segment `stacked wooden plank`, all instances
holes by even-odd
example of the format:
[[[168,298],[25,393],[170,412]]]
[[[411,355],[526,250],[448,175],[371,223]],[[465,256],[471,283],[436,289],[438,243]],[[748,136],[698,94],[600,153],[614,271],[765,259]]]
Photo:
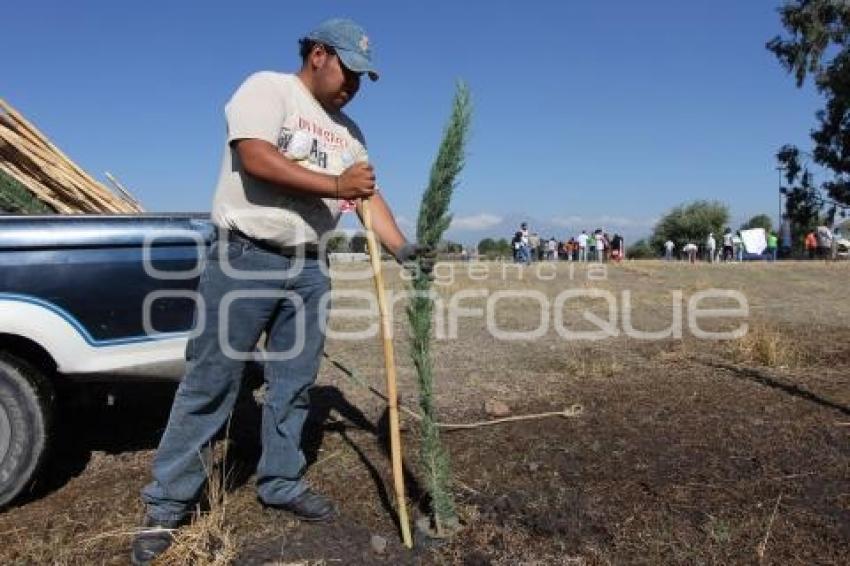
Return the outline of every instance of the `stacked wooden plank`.
[[[144,211],[139,202],[107,172],[107,177],[114,187],[114,191],[94,179],[69,158],[32,124],[0,98],[0,170],[15,179],[42,201],[59,213],[69,214],[80,213],[138,213]]]

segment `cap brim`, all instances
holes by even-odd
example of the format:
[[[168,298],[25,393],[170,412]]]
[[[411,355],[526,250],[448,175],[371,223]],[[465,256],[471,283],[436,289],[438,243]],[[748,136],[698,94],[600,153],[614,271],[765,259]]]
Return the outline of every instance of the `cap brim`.
[[[358,73],[367,73],[372,81],[377,81],[379,77],[377,70],[372,65],[370,61],[357,52],[336,48],[336,51],[340,59],[348,70]]]

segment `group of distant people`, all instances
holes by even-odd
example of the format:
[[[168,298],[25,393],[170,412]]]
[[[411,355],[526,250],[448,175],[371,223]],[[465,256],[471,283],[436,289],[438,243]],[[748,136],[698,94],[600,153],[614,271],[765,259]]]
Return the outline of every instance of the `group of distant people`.
[[[732,233],[731,228],[727,227],[721,236],[721,247],[718,248],[718,242],[713,232],[709,232],[702,249],[702,255],[705,261],[710,263],[721,262],[743,261],[746,249],[740,231]],[[778,252],[778,238],[775,233],[769,232],[766,237],[766,252],[769,260],[776,261]],[[700,251],[700,247],[692,241],[688,241],[681,250],[686,260],[691,263],[695,263]],[[676,244],[669,238],[664,244],[664,257],[666,261],[673,261]]]
[[[819,226],[814,230],[807,233],[804,239],[804,247],[806,254],[809,259],[837,259],[839,250],[839,242],[843,241],[842,235],[839,228],[832,230],[826,226]],[[845,247],[847,242],[844,242]]]
[[[542,238],[535,232],[530,232],[527,223],[523,222],[511,241],[514,261],[518,263],[530,263],[534,261],[552,261],[559,260],[585,262],[619,262],[625,258],[625,242],[623,237],[616,233],[610,237],[602,228],[589,232],[585,229],[578,235],[561,242],[553,236],[548,239]],[[687,241],[676,254],[677,244],[669,238],[663,245],[664,259],[669,262],[679,258],[694,264],[699,257],[708,263],[725,262],[743,262],[747,251],[741,231],[734,232],[727,226],[718,239],[711,231],[700,245],[694,241]],[[807,234],[804,239],[804,247],[809,258],[834,259],[839,255],[837,249],[843,241],[840,231],[821,226]],[[776,261],[780,255],[779,238],[774,231],[766,231],[765,238],[766,248],[762,256],[769,261]],[[790,237],[783,236],[782,257],[790,255],[791,246]]]
[[[625,258],[625,242],[623,237],[616,233],[611,237],[601,229],[597,229],[589,234],[585,229],[579,235],[560,242],[553,236],[548,239],[541,238],[537,233],[529,233],[528,223],[523,222],[511,241],[514,261],[518,263],[528,263],[545,260],[554,261],[558,260],[586,262],[590,261],[597,262],[613,261],[618,262]]]
[[[731,229],[727,227],[722,235],[720,248],[713,233],[709,233],[702,248],[692,241],[687,242],[681,250],[685,260],[694,263],[701,254],[705,261],[711,263],[720,262],[743,261],[747,251],[740,231],[733,233]],[[836,258],[838,254],[838,244],[843,241],[839,229],[831,230],[827,226],[822,226],[807,233],[804,239],[804,248],[809,259],[819,259]],[[766,232],[766,249],[763,255],[769,261],[776,261],[779,256],[779,239],[775,232],[770,231]],[[673,241],[668,239],[663,245],[664,249],[664,257],[666,261],[674,261],[676,245]],[[784,256],[790,255],[790,242],[786,242],[782,252]]]

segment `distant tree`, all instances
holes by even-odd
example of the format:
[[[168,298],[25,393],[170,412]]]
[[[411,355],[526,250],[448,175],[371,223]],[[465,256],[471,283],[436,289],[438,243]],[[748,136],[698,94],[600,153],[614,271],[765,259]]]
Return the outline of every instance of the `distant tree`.
[[[495,252],[496,247],[496,243],[493,239],[488,237],[483,239],[478,243],[477,247],[478,251],[481,256],[486,256],[490,254]]]
[[[349,240],[347,234],[338,234],[329,238],[327,245],[327,252],[345,252],[349,250]]]
[[[833,222],[836,207],[831,208],[827,214],[827,218],[822,218],[823,200],[819,190],[813,183],[813,176],[808,167],[801,164],[800,155],[800,150],[794,146],[786,145],[777,153],[777,159],[781,165],[787,185],[780,188],[786,198],[786,214],[790,222],[792,234],[796,236],[796,244],[801,247],[803,235],[816,228],[820,224]]]
[[[500,238],[496,243],[495,251],[497,257],[509,258],[513,256],[513,251],[511,243],[505,238]]]
[[[626,249],[626,257],[632,259],[649,259],[658,257],[658,253],[649,243],[646,239],[640,239]]]
[[[504,238],[497,240],[488,237],[481,240],[478,244],[477,248],[480,256],[491,260],[501,257],[512,258],[512,251],[511,244]]]
[[[833,172],[834,178],[815,187],[805,169],[798,166],[799,150],[793,146],[784,146],[777,155],[780,165],[786,168],[786,178],[790,186],[785,189],[791,196],[788,211],[793,220],[796,214],[798,226],[806,225],[805,217],[815,217],[811,210],[815,204],[824,205],[823,193],[833,200],[827,218],[834,219],[835,209],[850,204],[850,79],[850,3],[846,0],[793,0],[785,3],[779,10],[782,24],[790,38],[777,36],[765,45],[789,72],[794,74],[797,86],[801,87],[808,75],[813,77],[816,88],[825,99],[825,107],[816,113],[818,128],[810,132],[814,145],[812,156],[814,162]]]
[[[767,214],[760,214],[750,218],[748,221],[741,225],[741,230],[746,230],[756,228],[763,228],[767,234],[772,231],[772,219]]]
[[[677,249],[681,249],[688,242],[702,244],[710,233],[714,233],[715,237],[719,236],[723,228],[728,224],[729,216],[728,207],[720,202],[699,200],[688,204],[679,205],[663,216],[656,225],[650,240],[650,244],[653,249],[660,251],[667,240],[672,240],[675,244]]]
[[[365,253],[367,246],[367,240],[365,235],[361,234],[356,234],[352,236],[349,242],[349,251],[353,253]]]

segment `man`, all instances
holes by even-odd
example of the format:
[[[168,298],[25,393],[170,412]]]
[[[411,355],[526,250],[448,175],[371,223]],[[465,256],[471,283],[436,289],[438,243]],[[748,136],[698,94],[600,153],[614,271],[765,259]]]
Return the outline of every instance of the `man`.
[[[692,242],[688,242],[683,248],[683,252],[685,252],[688,258],[689,263],[694,264],[695,260],[698,249],[697,245]]]
[[[714,237],[713,233],[709,233],[706,243],[706,247],[708,258],[709,263],[715,263],[716,247],[716,241]]]
[[[740,231],[736,231],[732,238],[733,246],[733,251],[735,259],[739,262],[743,262],[743,257],[744,249],[743,240]]]
[[[579,253],[578,261],[584,262],[588,261],[588,257],[587,252],[589,244],[589,237],[585,229],[578,237],[577,241]]]
[[[769,261],[775,262],[777,260],[778,244],[778,238],[776,234],[772,232],[770,232],[767,238],[767,252],[769,257]]]
[[[832,241],[831,258],[833,261],[839,259],[839,248],[843,239],[843,235],[840,227],[836,227],[831,231],[833,236]]]
[[[607,245],[607,236],[601,229],[597,229],[594,235],[595,240],[596,252],[596,261],[600,263],[606,260],[605,255],[606,250],[610,250],[610,245]]]
[[[811,231],[806,234],[804,241],[804,246],[807,253],[809,260],[814,260],[818,242],[817,237],[814,231]]]
[[[831,254],[833,236],[829,227],[825,226],[818,226],[816,232],[818,257],[825,260],[830,258]]]
[[[529,234],[528,226],[526,222],[521,222],[520,233],[520,242],[521,262],[528,264],[531,262],[531,238]]]
[[[611,256],[614,261],[619,262],[624,258],[624,238],[617,233],[615,233],[613,238],[611,241]]]
[[[527,237],[528,243],[529,255],[530,261],[538,261],[542,259],[541,240],[537,232],[533,232]]]
[[[513,253],[514,263],[524,263],[524,255],[522,250],[523,246],[522,241],[522,231],[517,231],[514,236],[511,242]]]
[[[668,239],[664,244],[665,254],[665,261],[672,261],[673,257],[673,251],[675,248],[675,244],[672,240]]]
[[[287,511],[301,520],[318,521],[333,519],[336,508],[327,498],[311,490],[302,479],[306,462],[299,446],[309,401],[308,390],[315,380],[323,350],[329,282],[320,243],[335,229],[342,210],[354,200],[370,198],[375,235],[400,263],[414,259],[424,251],[405,241],[376,185],[374,169],[368,164],[364,139],[358,127],[342,110],[358,92],[363,73],[377,81],[366,34],[360,26],[349,20],[334,19],[323,23],[301,40],[302,68],[295,74],[260,72],[246,79],[226,106],[227,142],[211,216],[221,235],[212,247],[199,284],[199,319],[206,322],[187,346],[187,372],[176,394],[169,421],[153,463],[153,480],[141,493],[146,506],[145,529],[134,539],[131,558],[134,564],[148,564],[171,544],[170,531],[187,520],[205,481],[204,449],[225,423],[237,397],[245,359],[250,358],[261,334],[266,332],[265,378],[268,386],[261,424],[262,454],[257,467],[257,492],[262,505]],[[433,253],[427,252],[422,262],[425,269],[432,268]]]
[[[724,262],[729,262],[733,260],[734,254],[733,236],[732,233],[731,228],[727,227],[726,228],[722,237],[723,239],[722,257]]]

